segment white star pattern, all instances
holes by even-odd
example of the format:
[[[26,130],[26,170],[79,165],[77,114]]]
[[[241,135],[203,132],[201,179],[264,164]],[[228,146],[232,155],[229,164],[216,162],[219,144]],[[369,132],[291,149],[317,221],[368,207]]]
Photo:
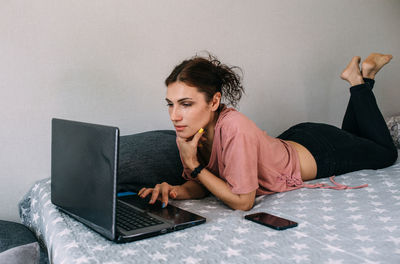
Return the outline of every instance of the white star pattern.
[[[67,229],[65,229],[58,233],[58,236],[61,236],[59,237],[67,235],[71,233],[71,230]]]
[[[386,209],[376,208],[375,209],[371,211],[375,212],[379,214],[381,214],[388,211]]]
[[[234,231],[240,234],[248,233],[249,231],[249,229],[248,228],[244,228],[240,227],[234,230]]]
[[[63,218],[59,217],[55,218],[52,222],[52,225],[56,225],[54,224],[59,223],[63,221]]]
[[[392,236],[388,236],[390,237],[385,241],[387,241],[395,243],[395,244],[397,247],[400,243],[400,237],[396,237],[398,238]]]
[[[384,227],[384,229],[392,233],[392,232],[396,231],[398,227],[396,226],[388,226]]]
[[[216,240],[215,236],[209,234],[205,234],[203,240],[205,241]]]
[[[264,247],[274,247],[276,244],[276,242],[267,240],[264,240],[262,243]]]
[[[383,204],[380,202],[376,202],[372,201],[371,204],[376,207],[378,206],[382,206]]]
[[[352,215],[348,217],[350,218],[355,221],[355,220],[359,220],[362,219],[362,215],[358,214],[359,215]]]
[[[341,260],[334,260],[330,258],[325,262],[323,263],[326,264],[343,264],[343,260],[339,259]]]
[[[212,231],[222,231],[222,228],[218,226],[211,226],[210,229]]]
[[[321,218],[325,219],[323,220],[328,222],[329,221],[333,221],[336,219],[332,216],[328,216],[326,215]]]
[[[379,220],[385,223],[388,223],[386,222],[391,221],[391,217],[378,217]]]
[[[323,206],[325,207],[321,207],[321,210],[325,211],[323,212],[328,212],[333,211],[333,208],[331,207],[327,207]]]
[[[308,255],[303,255],[297,254],[292,258],[290,259],[292,259],[297,263],[306,262],[308,263],[309,262],[309,258]]]
[[[234,245],[243,244],[244,243],[244,239],[239,239],[235,237],[231,240],[233,244]]]
[[[74,248],[78,248],[79,246],[76,241],[73,241],[64,246],[64,248],[68,250],[69,249]]]
[[[190,248],[192,249],[197,253],[204,251],[207,251],[209,247],[207,246],[200,245],[196,245],[196,246]]]
[[[190,256],[182,260],[187,264],[196,264],[200,263],[201,259],[194,258]]]
[[[39,219],[39,215],[37,212],[33,214],[33,222],[36,223],[37,223],[38,217]]]
[[[308,236],[306,233],[298,231],[296,231],[294,232],[296,237],[299,238],[309,237]]]
[[[141,240],[135,243],[138,245],[150,246],[150,244],[148,240]],[[175,238],[176,236],[179,232],[175,234]]]
[[[350,211],[353,212],[358,211],[361,209],[358,207],[350,207],[346,209],[346,211]]]
[[[375,192],[375,189],[373,188],[366,188],[365,190],[370,193]]]
[[[339,235],[337,234],[326,234],[324,238],[329,241],[331,242],[336,240],[340,240],[339,237]]]
[[[169,239],[164,245],[164,249],[175,248],[177,248],[178,245],[181,245],[181,243],[169,241]]]
[[[366,241],[372,241],[372,239],[368,236],[366,236],[357,235],[356,234],[355,239],[365,242]]]
[[[226,254],[229,257],[235,256],[239,256],[240,254],[240,250],[236,250],[229,247],[228,246],[227,250],[223,251],[222,252]]]
[[[329,224],[330,225],[326,224],[323,224],[323,227],[328,230],[335,230],[336,229],[335,225]]]
[[[309,248],[306,244],[302,243],[294,243],[293,246],[290,246],[293,248],[300,251],[305,249]]]
[[[365,230],[366,230],[366,227],[363,225],[356,224],[352,224],[353,228],[358,231]]]
[[[258,257],[262,260],[271,260],[274,256],[273,254],[269,254],[259,253],[260,254],[256,255]]]
[[[266,231],[262,233],[269,237],[277,236],[279,234],[275,231]]]
[[[185,232],[181,232],[183,231],[179,232],[178,232],[175,234],[175,238],[183,238],[187,237],[188,234]]]
[[[161,254],[161,253],[157,251],[155,254],[151,255],[152,260],[155,261],[164,260],[162,261],[167,261],[167,255],[163,254]]]
[[[360,251],[361,251],[367,255],[368,256],[372,254],[380,254],[376,252],[375,247],[360,247]]]
[[[87,262],[89,262],[89,258],[86,257],[86,256],[82,256],[76,259],[75,260],[75,264],[89,263]]]

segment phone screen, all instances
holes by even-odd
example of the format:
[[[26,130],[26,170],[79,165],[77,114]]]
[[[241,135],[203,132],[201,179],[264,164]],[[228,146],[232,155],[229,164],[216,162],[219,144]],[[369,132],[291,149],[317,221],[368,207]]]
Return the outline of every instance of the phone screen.
[[[295,227],[299,224],[296,222],[263,212],[259,212],[261,213],[250,214],[245,216],[245,219],[251,220],[252,221],[272,228],[278,230],[283,230],[288,228]]]

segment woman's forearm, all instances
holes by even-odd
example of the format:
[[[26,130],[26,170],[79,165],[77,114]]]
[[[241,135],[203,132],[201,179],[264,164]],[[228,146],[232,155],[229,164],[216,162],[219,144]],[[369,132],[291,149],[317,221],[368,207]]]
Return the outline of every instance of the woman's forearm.
[[[206,169],[203,169],[198,176],[198,178],[205,188],[221,200],[227,205],[233,209],[243,210],[245,211],[249,210],[253,207],[255,196],[256,191],[246,194],[234,194],[229,187],[226,182],[216,176]]]
[[[175,199],[181,199],[179,200],[190,199],[197,199],[205,197],[208,193],[208,191],[200,184],[194,181],[188,181],[183,184],[179,186],[178,185],[179,190],[177,195]]]

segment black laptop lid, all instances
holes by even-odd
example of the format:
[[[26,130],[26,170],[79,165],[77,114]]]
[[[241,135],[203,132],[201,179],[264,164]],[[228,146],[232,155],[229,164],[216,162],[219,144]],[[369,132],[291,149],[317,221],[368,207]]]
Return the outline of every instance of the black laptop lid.
[[[52,144],[51,177],[51,197],[52,203],[58,206],[62,209],[94,229],[108,238],[113,240],[115,237],[115,216],[114,212],[116,201],[116,179],[118,163],[118,148],[119,132],[118,128],[84,123],[59,119],[52,119]]]

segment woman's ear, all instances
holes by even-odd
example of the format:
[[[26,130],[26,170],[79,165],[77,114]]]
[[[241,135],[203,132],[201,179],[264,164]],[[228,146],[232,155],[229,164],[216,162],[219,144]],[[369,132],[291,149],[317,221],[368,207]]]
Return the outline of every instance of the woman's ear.
[[[211,103],[212,111],[216,111],[219,108],[221,100],[221,94],[220,92],[216,92],[214,95]]]

